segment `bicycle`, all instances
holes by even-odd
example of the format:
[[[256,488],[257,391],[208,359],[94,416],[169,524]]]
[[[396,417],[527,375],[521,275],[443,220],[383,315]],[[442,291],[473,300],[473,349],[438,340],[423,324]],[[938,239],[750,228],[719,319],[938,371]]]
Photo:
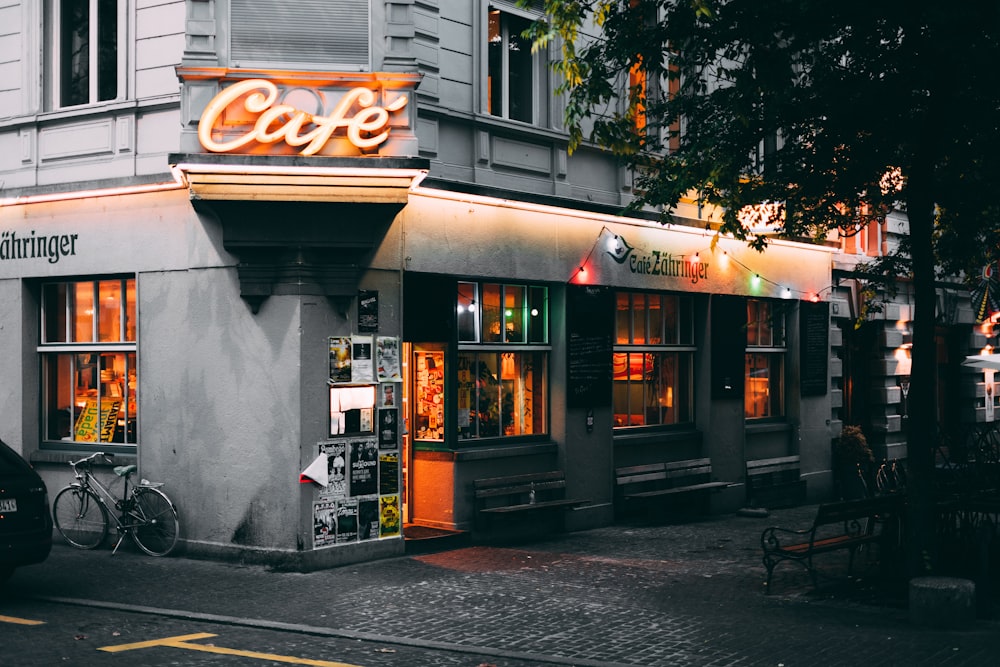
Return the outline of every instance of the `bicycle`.
[[[120,536],[111,554],[115,554],[127,534],[143,552],[152,556],[165,556],[173,550],[178,539],[179,525],[177,510],[171,500],[158,487],[163,485],[143,480],[129,485],[131,477],[137,470],[137,465],[115,466],[113,472],[124,480],[121,498],[116,498],[109,488],[92,474],[94,459],[101,458],[111,463],[114,455],[97,452],[83,459],[69,462],[76,480],[58,492],[53,503],[54,522],[59,532],[71,546],[82,549],[94,549],[103,543],[109,532],[109,517],[113,518]]]

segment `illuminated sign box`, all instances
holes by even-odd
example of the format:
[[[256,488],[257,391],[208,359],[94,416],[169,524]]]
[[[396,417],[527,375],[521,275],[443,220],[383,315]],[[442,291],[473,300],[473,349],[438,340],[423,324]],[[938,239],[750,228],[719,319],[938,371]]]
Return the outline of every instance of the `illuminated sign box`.
[[[182,150],[226,154],[317,157],[412,156],[418,153],[414,129],[416,112],[413,96],[420,77],[414,73],[333,73],[260,70],[245,71],[222,68],[182,68],[177,71],[183,83],[187,127],[182,134]]]

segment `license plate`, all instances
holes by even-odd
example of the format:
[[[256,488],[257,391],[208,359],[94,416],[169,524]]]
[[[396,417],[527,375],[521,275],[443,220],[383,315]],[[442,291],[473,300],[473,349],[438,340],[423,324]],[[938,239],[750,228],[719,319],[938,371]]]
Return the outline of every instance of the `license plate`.
[[[15,498],[9,498],[7,499],[0,499],[0,512],[13,512],[17,511],[17,503]]]

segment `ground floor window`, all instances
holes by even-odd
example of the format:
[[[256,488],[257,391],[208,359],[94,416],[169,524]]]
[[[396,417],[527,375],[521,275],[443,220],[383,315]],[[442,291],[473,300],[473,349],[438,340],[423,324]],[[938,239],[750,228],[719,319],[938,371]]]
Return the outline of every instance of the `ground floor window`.
[[[756,352],[746,354],[746,373],[745,414],[746,418],[783,417],[783,353],[762,353]]]
[[[748,299],[747,304],[747,346],[745,360],[745,418],[750,419],[780,417],[784,416],[784,364],[786,339],[785,310],[782,302]]]
[[[489,438],[544,434],[547,430],[547,411],[546,398],[548,353],[544,351],[497,350],[493,351],[459,351],[457,366],[458,383],[457,402],[458,436],[463,439]]]
[[[693,328],[693,300],[689,295],[619,291],[616,295],[615,344],[613,356],[613,403],[615,427],[673,425],[693,422],[693,356],[695,352]]]
[[[616,352],[613,356],[613,400],[615,427],[677,424],[691,422],[693,401],[692,380],[692,352]]]
[[[137,444],[137,362],[135,281],[131,278],[107,279],[49,283],[42,287],[41,341],[39,345],[42,385],[42,435],[44,440],[94,444],[108,443],[131,445]]]

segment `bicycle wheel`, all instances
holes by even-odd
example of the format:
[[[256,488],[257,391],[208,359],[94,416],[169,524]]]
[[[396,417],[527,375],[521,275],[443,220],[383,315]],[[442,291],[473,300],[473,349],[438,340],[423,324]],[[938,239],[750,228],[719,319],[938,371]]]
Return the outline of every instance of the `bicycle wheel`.
[[[165,556],[173,549],[178,539],[179,525],[177,513],[171,501],[159,490],[146,487],[135,488],[133,499],[134,503],[129,513],[135,523],[131,531],[132,539],[141,550],[152,556]]]
[[[63,488],[56,497],[53,504],[53,516],[56,527],[68,544],[81,549],[94,549],[103,542],[108,532],[109,520],[105,507],[94,492],[74,486]]]

